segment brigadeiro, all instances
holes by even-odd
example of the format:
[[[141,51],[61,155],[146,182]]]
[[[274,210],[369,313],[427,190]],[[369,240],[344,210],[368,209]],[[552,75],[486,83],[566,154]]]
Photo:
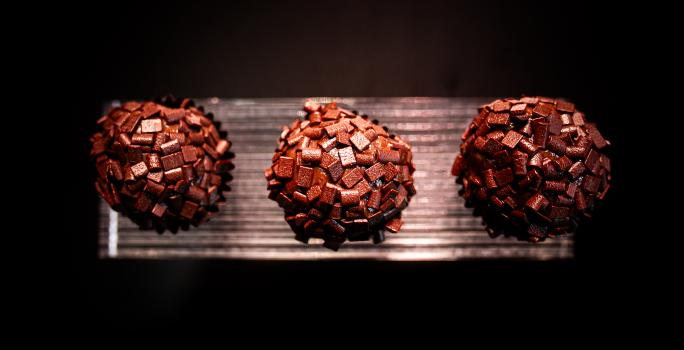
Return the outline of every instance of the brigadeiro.
[[[113,108],[97,122],[101,130],[91,137],[92,146],[91,155],[95,162],[97,171],[96,189],[100,196],[115,210],[128,217],[142,228],[154,228],[161,234],[166,228],[175,233],[180,229],[188,229],[189,225],[198,225],[208,220],[210,216],[218,211],[218,204],[224,201],[223,191],[229,191],[230,171],[234,167],[231,161],[234,155],[229,150],[232,144],[226,138],[228,133],[220,130],[220,122],[214,121],[212,113],[205,113],[203,108],[195,106],[192,100],[166,96],[153,101],[124,103],[119,107]]]
[[[456,182],[463,185],[460,193],[464,198],[467,207],[474,207],[474,215],[481,215],[488,232],[493,238],[501,234],[532,242],[544,241],[544,239],[574,232],[580,222],[591,216],[596,204],[603,199],[610,186],[610,160],[605,152],[610,143],[603,137],[595,125],[571,103],[563,100],[543,97],[524,97],[519,99],[508,98],[494,101],[479,108],[479,114],[466,129],[461,138],[460,153],[453,163],[452,174],[457,177]]]
[[[303,120],[297,119],[288,127],[284,127],[279,139],[279,144],[272,159],[272,166],[264,171],[268,182],[269,198],[277,202],[285,211],[285,219],[295,233],[295,238],[305,243],[312,237],[323,239],[325,247],[336,251],[345,240],[356,241],[373,239],[375,244],[385,240],[384,231],[398,232],[402,226],[401,211],[407,207],[412,196],[416,193],[412,176],[414,169],[410,145],[398,136],[391,134],[375,120],[371,121],[367,117],[337,106],[335,102],[323,105],[309,101],[303,107],[308,116]]]

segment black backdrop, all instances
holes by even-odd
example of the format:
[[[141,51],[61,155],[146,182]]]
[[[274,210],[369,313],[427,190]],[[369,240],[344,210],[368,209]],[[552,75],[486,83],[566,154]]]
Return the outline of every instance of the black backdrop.
[[[626,138],[617,109],[624,86],[617,86],[618,64],[628,51],[622,44],[629,39],[613,10],[576,2],[456,2],[427,0],[412,2],[388,1],[298,1],[255,3],[247,1],[194,5],[163,2],[132,6],[116,2],[62,9],[66,14],[58,19],[60,34],[54,45],[63,56],[57,73],[67,84],[72,103],[68,127],[69,162],[78,168],[70,173],[64,198],[64,231],[69,233],[70,271],[69,295],[81,320],[116,321],[120,324],[158,325],[201,314],[220,304],[229,311],[241,305],[229,302],[241,296],[270,294],[287,301],[326,299],[325,291],[334,290],[337,301],[363,300],[362,304],[375,304],[406,289],[445,296],[476,290],[499,299],[513,293],[522,300],[564,298],[592,290],[577,285],[608,283],[616,276],[613,238],[630,224],[621,219],[629,202],[623,168]],[[309,96],[493,96],[542,95],[567,97],[596,122],[613,145],[614,183],[603,210],[578,235],[576,260],[567,262],[526,263],[509,261],[438,263],[322,262],[164,261],[101,261],[97,259],[96,206],[97,197],[92,186],[94,171],[88,160],[89,138],[105,100],[149,97],[170,92],[180,96],[261,97]],[[79,220],[72,220],[74,212],[81,213]]]

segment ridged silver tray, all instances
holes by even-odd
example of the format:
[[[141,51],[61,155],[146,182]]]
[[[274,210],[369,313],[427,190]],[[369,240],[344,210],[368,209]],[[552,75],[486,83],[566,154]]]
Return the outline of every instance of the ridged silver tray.
[[[160,236],[154,231],[142,231],[126,218],[109,209],[105,201],[100,201],[99,236],[99,255],[103,258],[209,258],[287,260],[346,259],[404,260],[514,259],[542,260],[573,258],[573,237],[569,236],[532,244],[503,237],[491,239],[484,230],[480,218],[472,217],[472,210],[465,208],[450,170],[460,142],[460,136],[480,105],[493,99],[487,98],[447,98],[410,97],[406,98],[333,98],[380,122],[412,144],[416,169],[414,176],[418,193],[403,213],[404,225],[398,234],[387,233],[385,242],[378,245],[367,242],[346,242],[338,252],[327,250],[314,238],[306,245],[296,241],[277,203],[267,199],[266,181],[263,177],[263,170],[269,167],[281,126],[302,115],[303,98],[233,99],[208,98],[194,100],[214,114],[228,132],[235,154],[232,187],[220,212],[205,225],[175,234],[167,232]]]

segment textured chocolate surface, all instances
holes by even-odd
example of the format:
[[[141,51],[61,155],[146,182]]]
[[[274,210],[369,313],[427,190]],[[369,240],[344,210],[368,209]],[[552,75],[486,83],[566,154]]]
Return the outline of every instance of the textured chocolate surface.
[[[464,197],[466,206],[475,208],[474,214],[482,216],[488,232],[493,238],[502,234],[533,242],[543,241],[547,238],[574,232],[583,219],[590,218],[597,202],[603,199],[610,186],[610,160],[604,152],[609,143],[600,133],[594,124],[588,122],[584,115],[570,102],[542,97],[524,97],[520,99],[497,100],[479,108],[479,113],[463,133],[460,151],[452,165],[452,175],[457,176],[456,182],[463,185],[460,194]]]
[[[307,114],[304,120],[297,119],[290,126],[284,127],[270,168],[265,170],[265,176],[268,182],[269,198],[277,202],[285,211],[285,219],[295,233],[297,239],[306,243],[312,237],[323,239],[325,247],[335,250],[346,240],[356,241],[373,239],[376,244],[384,241],[384,230],[397,233],[402,225],[401,211],[408,206],[410,199],[416,193],[412,175],[415,169],[412,160],[411,146],[398,136],[390,134],[376,121],[339,107],[335,102],[323,105],[308,101],[303,108]]]
[[[174,235],[156,235],[141,229],[129,219],[112,210],[104,200],[100,200],[98,227],[100,257],[119,259],[180,259],[315,260],[371,259],[376,260],[451,260],[505,259],[546,260],[570,259],[575,256],[574,234],[536,244],[500,237],[491,240],[481,223],[482,218],[472,216],[473,209],[464,207],[464,198],[455,194],[460,187],[449,172],[458,148],[460,137],[473,118],[473,111],[493,98],[432,98],[428,97],[396,98],[336,97],[337,104],[352,106],[361,113],[369,115],[411,144],[416,171],[413,175],[419,194],[402,213],[403,224],[399,235],[385,232],[386,240],[381,244],[373,244],[372,240],[344,244],[338,252],[323,247],[321,239],[312,238],[306,246],[293,238],[293,232],[283,217],[283,210],[273,201],[265,200],[263,170],[272,164],[273,151],[282,125],[289,125],[294,119],[293,111],[299,111],[307,98],[234,99],[214,98],[193,99],[214,114],[214,119],[230,129],[231,150],[240,156],[233,159],[235,166],[231,188],[220,211],[206,223],[186,234]],[[313,198],[318,194],[314,184],[309,190]],[[318,98],[321,103],[330,102],[334,98]],[[296,115],[303,118],[307,113],[300,110]],[[116,101],[108,105],[116,107],[121,105]],[[361,157],[357,156],[357,163],[361,164]],[[217,169],[221,167],[221,162],[216,162]]]
[[[167,229],[174,233],[181,229],[188,229],[189,225],[198,225],[208,220],[211,215],[218,211],[218,204],[224,201],[223,192],[231,189],[227,184],[232,178],[229,172],[233,167],[231,160],[234,156],[230,150],[230,142],[226,140],[227,133],[220,131],[220,123],[214,121],[211,113],[204,113],[203,107],[195,107],[192,100],[166,96],[155,101],[137,102],[131,101],[112,109],[97,122],[102,130],[91,137],[92,146],[91,155],[95,162],[98,175],[95,185],[97,192],[113,209],[125,215],[142,228],[155,228],[160,234]]]

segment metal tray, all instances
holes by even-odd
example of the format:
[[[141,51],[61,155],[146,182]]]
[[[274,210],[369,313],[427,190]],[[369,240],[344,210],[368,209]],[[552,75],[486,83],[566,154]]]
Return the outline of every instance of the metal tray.
[[[345,243],[337,253],[324,248],[313,238],[308,245],[298,242],[284,220],[282,211],[275,202],[267,199],[266,181],[263,177],[263,170],[269,167],[281,126],[300,116],[304,98],[231,99],[211,98],[194,100],[213,113],[229,133],[235,154],[232,187],[220,212],[205,225],[175,234],[140,230],[126,218],[109,209],[104,201],[100,201],[99,238],[99,256],[103,258],[215,258],[273,260],[361,259],[390,260],[526,259],[531,260],[573,259],[573,236],[568,236],[534,244],[503,237],[491,239],[481,226],[481,219],[472,216],[472,210],[465,208],[450,170],[460,142],[460,136],[480,105],[493,99],[487,98],[449,98],[409,97],[405,98],[318,98],[322,101],[336,100],[386,125],[392,133],[400,134],[412,144],[416,169],[414,176],[418,193],[403,213],[404,225],[398,234],[387,233],[385,242],[378,245],[367,242]]]

